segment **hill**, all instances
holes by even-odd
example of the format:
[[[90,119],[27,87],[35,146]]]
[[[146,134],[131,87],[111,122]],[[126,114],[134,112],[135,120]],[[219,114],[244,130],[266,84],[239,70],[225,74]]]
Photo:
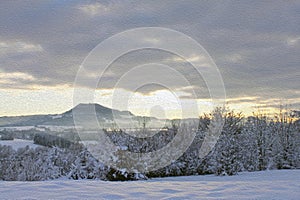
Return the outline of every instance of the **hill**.
[[[73,108],[65,112],[60,114],[48,115],[35,115],[27,116],[5,117],[0,117],[0,126],[3,127],[26,126],[39,126],[43,125],[48,126],[75,126],[74,119],[76,119],[76,125],[91,128],[97,127],[97,122],[104,126],[112,127],[116,121],[120,124],[124,124],[133,123],[137,126],[142,122],[140,121],[145,120],[145,117],[137,116],[128,111],[122,111],[106,107],[99,104],[89,103],[91,104],[79,104]],[[153,120],[158,120],[155,118],[146,117],[146,121]]]

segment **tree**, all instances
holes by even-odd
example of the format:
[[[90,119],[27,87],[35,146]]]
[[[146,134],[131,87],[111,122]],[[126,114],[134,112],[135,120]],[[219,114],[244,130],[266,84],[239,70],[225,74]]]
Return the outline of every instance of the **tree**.
[[[238,139],[240,134],[241,134],[241,124],[242,116],[240,112],[236,114],[232,111],[225,114],[225,122],[223,128],[222,133],[215,149],[216,153],[216,169],[215,173],[218,175],[234,175],[239,171],[241,170],[241,165],[240,161],[242,155],[240,154],[241,150],[241,148],[239,145]]]

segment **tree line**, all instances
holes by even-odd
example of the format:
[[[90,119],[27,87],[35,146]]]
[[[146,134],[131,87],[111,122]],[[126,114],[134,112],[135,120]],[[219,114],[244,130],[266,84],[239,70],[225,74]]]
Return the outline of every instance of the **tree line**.
[[[71,179],[129,180],[145,179],[155,177],[213,174],[220,175],[234,175],[242,171],[254,171],[280,169],[293,169],[300,168],[300,134],[299,117],[292,113],[281,112],[272,118],[265,116],[267,115],[257,114],[250,117],[245,117],[240,113],[229,111],[221,113],[224,123],[218,141],[212,150],[204,157],[199,156],[200,148],[209,129],[212,125],[212,119],[219,110],[209,114],[201,116],[198,120],[191,121],[188,123],[179,125],[174,123],[171,129],[160,131],[152,137],[146,138],[136,138],[120,130],[107,133],[107,135],[114,143],[122,148],[113,153],[117,162],[126,162],[122,156],[122,152],[124,148],[132,152],[150,152],[161,148],[170,142],[179,131],[189,135],[190,131],[195,131],[195,138],[184,154],[167,166],[154,171],[143,173],[136,170],[135,172],[116,169],[111,166],[107,166],[96,159],[93,156],[84,146],[78,143],[67,143],[67,148],[62,148],[51,145],[57,142],[65,145],[65,141],[56,141],[56,138],[46,136],[44,137],[38,136],[35,138],[52,147],[40,147],[33,149],[28,147],[15,150],[9,146],[0,146],[0,180],[25,180],[29,181],[55,179],[61,177],[67,177]],[[47,142],[47,138],[51,140]]]

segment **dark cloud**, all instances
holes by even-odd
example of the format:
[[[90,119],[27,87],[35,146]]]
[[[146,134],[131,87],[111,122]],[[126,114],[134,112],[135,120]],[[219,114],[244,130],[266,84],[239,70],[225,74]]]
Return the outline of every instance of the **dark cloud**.
[[[48,85],[73,84],[78,68],[86,56],[97,44],[114,34],[128,29],[144,26],[160,26],[174,29],[183,32],[198,41],[210,54],[218,66],[223,77],[228,97],[253,96],[264,99],[269,98],[299,98],[300,73],[299,69],[300,57],[300,3],[296,1],[285,2],[281,1],[268,2],[254,1],[245,2],[219,1],[119,1],[27,1],[1,1],[0,6],[0,48],[4,49],[3,45],[8,45],[12,48],[19,44],[34,45],[31,51],[0,53],[0,68],[2,72],[10,73],[19,72],[31,75],[35,78],[29,81],[19,80],[14,80],[14,84],[0,83],[2,88],[18,88],[33,85]],[[111,72],[105,79],[104,87],[109,87],[113,81],[118,79],[126,67],[155,60],[160,61],[172,55],[165,55],[153,54],[149,57],[130,56],[122,62],[116,63]],[[205,90],[205,82],[195,77],[192,69],[175,63],[167,62],[164,64],[170,64],[181,73],[193,80],[191,84],[199,88],[203,96],[207,97],[207,90]],[[160,87],[151,87],[140,91],[146,94]],[[40,50],[34,51],[34,47],[40,47]],[[183,95],[182,98],[189,98],[189,95]],[[174,88],[181,86],[174,83]]]

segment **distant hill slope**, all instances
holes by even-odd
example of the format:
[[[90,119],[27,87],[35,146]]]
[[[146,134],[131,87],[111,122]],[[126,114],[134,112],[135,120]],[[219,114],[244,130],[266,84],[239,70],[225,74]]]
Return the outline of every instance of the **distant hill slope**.
[[[33,126],[38,124],[42,124],[46,121],[52,120],[51,115],[30,115],[28,116],[3,117],[0,117],[0,126]]]
[[[74,113],[76,113],[76,117],[80,119],[77,125],[91,127],[91,128],[97,126],[97,123],[102,123],[109,125],[114,123],[113,119],[117,118],[124,121],[125,124],[128,121],[136,121],[136,124],[143,119],[143,117],[134,115],[128,111],[121,111],[113,109],[108,108],[104,106],[97,104],[79,104],[73,108],[61,114],[47,115],[34,115],[28,116],[6,117],[0,117],[0,126],[4,127],[9,126],[36,126],[40,125],[59,126],[74,126]],[[152,119],[156,120],[156,118],[147,117],[147,119]],[[97,117],[98,122],[95,119],[95,112]]]

